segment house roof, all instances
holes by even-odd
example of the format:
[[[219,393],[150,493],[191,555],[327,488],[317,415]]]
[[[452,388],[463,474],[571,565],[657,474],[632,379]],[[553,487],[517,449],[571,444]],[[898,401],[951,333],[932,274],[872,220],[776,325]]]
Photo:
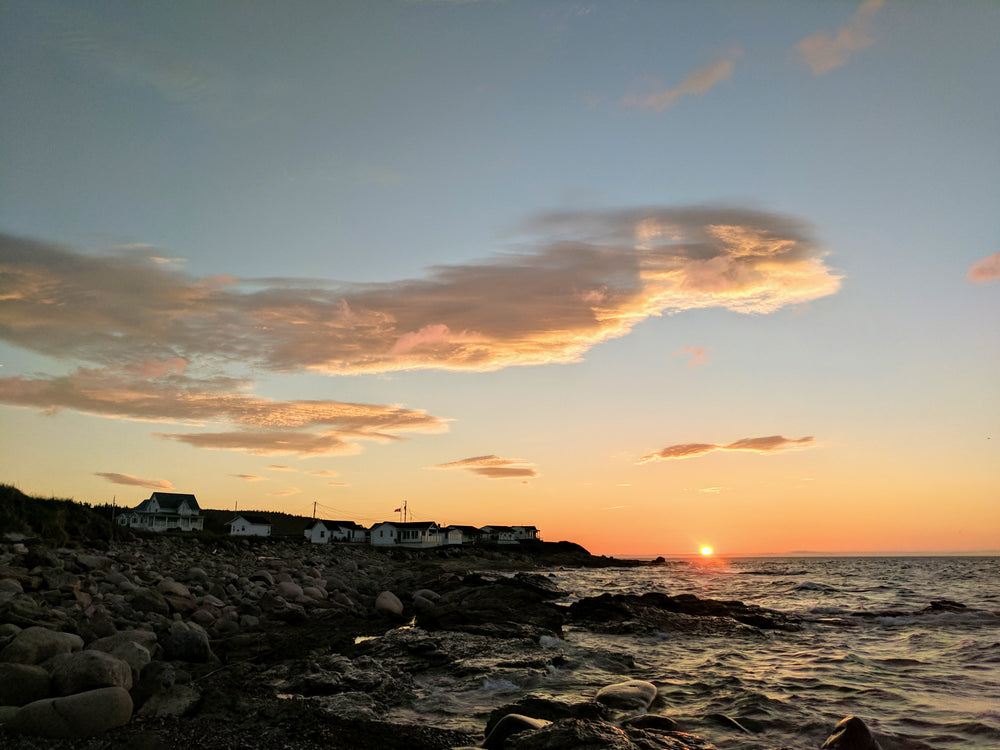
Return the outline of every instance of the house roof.
[[[323,524],[327,529],[344,528],[354,530],[364,530],[364,526],[352,521],[344,521],[321,519],[313,519],[306,525],[305,529],[308,530],[313,528],[319,524]]]
[[[428,529],[432,527],[437,528],[438,524],[432,521],[425,522],[380,522],[373,525],[373,529],[379,526],[388,525],[401,529]]]
[[[248,523],[255,525],[264,525],[271,526],[272,524],[271,520],[265,516],[255,515],[239,514],[231,521],[225,525],[231,525],[241,518]]]
[[[148,512],[148,507],[155,498],[161,509],[165,511],[178,511],[182,505],[186,503],[192,510],[199,511],[201,510],[195,497],[193,494],[177,493],[155,492],[149,498],[141,502],[134,510],[138,512]]]
[[[511,527],[508,526],[492,525],[482,527],[481,526],[482,530],[488,530],[494,532],[512,532],[515,530]]]
[[[483,532],[478,528],[473,526],[465,525],[449,525],[445,530],[454,529],[460,530],[463,534],[472,535],[479,535]]]

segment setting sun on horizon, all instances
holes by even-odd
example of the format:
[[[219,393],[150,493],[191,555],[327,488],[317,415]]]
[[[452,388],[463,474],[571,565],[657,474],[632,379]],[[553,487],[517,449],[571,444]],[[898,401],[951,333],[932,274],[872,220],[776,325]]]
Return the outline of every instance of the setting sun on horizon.
[[[737,555],[857,552],[979,552],[1000,550],[1000,397],[1000,245],[996,73],[1000,68],[1000,3],[834,3],[589,1],[585,4],[468,2],[134,3],[53,0],[4,4],[0,24],[3,168],[0,184],[0,404],[2,481],[31,494],[133,508],[155,491],[195,494],[201,508],[270,511],[372,523],[395,519],[405,500],[409,520],[473,526],[535,526],[545,541],[572,541],[599,555],[714,556],[720,567]]]

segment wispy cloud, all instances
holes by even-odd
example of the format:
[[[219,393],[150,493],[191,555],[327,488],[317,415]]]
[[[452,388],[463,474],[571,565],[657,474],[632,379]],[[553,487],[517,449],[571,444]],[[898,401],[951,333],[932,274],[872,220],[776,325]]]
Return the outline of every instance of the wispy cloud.
[[[709,360],[709,356],[705,348],[686,345],[679,350],[672,353],[673,356],[686,355],[690,357],[686,364],[688,369],[707,364]]]
[[[662,85],[655,86],[656,90],[642,94],[631,93],[622,98],[622,103],[627,106],[661,112],[673,106],[684,96],[696,95],[700,96],[706,93],[717,85],[731,79],[735,62],[743,53],[739,48],[734,48],[712,62],[694,69],[676,87],[663,89]]]
[[[797,439],[791,439],[776,435],[767,437],[745,438],[729,444],[710,444],[700,443],[678,444],[667,447],[659,451],[641,457],[636,463],[641,464],[658,461],[682,459],[695,457],[718,451],[744,451],[764,454],[778,451],[809,448],[814,444],[814,438],[810,436]]]
[[[171,490],[175,488],[172,483],[166,480],[160,480],[146,479],[127,474],[104,472],[95,472],[95,476],[101,477],[114,484],[129,486],[136,486],[156,490]]]
[[[532,478],[539,475],[533,463],[519,459],[507,459],[492,455],[467,458],[452,462],[432,466],[426,468],[444,470],[465,470],[490,479],[523,478]]]
[[[267,481],[267,478],[256,475],[244,474],[234,474],[230,476],[249,482]]]
[[[966,278],[971,281],[983,283],[991,281],[1000,278],[1000,251],[974,263],[969,269]]]
[[[339,476],[337,472],[329,470],[311,470],[304,472],[308,475],[320,477],[334,477]]]
[[[870,47],[875,41],[871,31],[872,18],[883,4],[883,0],[866,0],[851,16],[848,21],[834,32],[820,32],[802,39],[795,47],[797,54],[810,68],[815,75],[823,75],[845,64],[852,53]]]
[[[286,489],[277,491],[270,493],[271,496],[278,497],[287,497],[296,495],[301,493],[301,489],[295,487],[291,487]]]

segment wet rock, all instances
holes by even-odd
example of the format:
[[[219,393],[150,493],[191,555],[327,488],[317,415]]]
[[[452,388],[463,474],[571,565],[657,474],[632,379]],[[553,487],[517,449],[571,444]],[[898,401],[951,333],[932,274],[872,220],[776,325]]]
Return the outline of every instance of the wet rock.
[[[655,592],[640,595],[622,594],[606,594],[586,598],[572,604],[568,610],[572,619],[604,632],[640,632],[652,630],[729,634],[743,626],[761,629],[797,630],[800,626],[799,620],[783,613],[736,601],[723,601],[704,599],[688,594],[673,596]]]
[[[636,709],[647,709],[659,693],[657,687],[649,682],[641,680],[630,680],[620,683],[610,685],[600,689],[595,697],[596,701],[610,707],[629,710]]]
[[[529,730],[537,730],[542,729],[550,725],[550,721],[535,718],[515,713],[505,714],[492,728],[482,746],[488,750],[502,750],[506,745],[506,741],[515,734]]]
[[[563,615],[560,609],[548,601],[548,594],[542,594],[533,586],[523,586],[517,581],[507,579],[493,583],[462,587],[443,595],[431,609],[417,612],[417,623],[429,630],[445,629],[503,637],[531,637],[536,639],[542,635],[560,635],[562,631]]]
[[[39,666],[15,663],[0,663],[0,705],[9,706],[21,706],[49,696],[51,679],[48,671]]]
[[[629,728],[633,728],[653,732],[677,732],[679,728],[677,722],[673,719],[666,716],[655,714],[643,714],[630,717],[621,722],[621,727],[627,731]]]
[[[0,662],[11,662],[27,664],[39,664],[54,656],[80,650],[83,646],[83,640],[79,635],[54,631],[43,627],[33,626],[20,631],[11,642],[0,653]]]
[[[881,750],[880,746],[874,738],[866,724],[859,718],[855,716],[848,716],[838,723],[833,732],[821,746],[823,750]]]
[[[132,669],[127,663],[105,652],[96,650],[86,650],[54,657],[49,664],[54,692],[58,697],[105,687],[119,687],[129,690],[132,686]]]
[[[519,714],[538,719],[544,719],[550,722],[568,718],[573,718],[591,721],[604,721],[610,717],[610,712],[606,706],[595,701],[586,701],[571,703],[530,695],[510,704],[503,706],[492,711],[485,727],[485,734],[489,735],[497,723],[507,714]]]
[[[108,687],[67,696],[40,700],[20,707],[5,726],[12,731],[23,734],[53,739],[73,739],[90,737],[126,724],[132,716],[133,703],[128,691],[120,687]]]

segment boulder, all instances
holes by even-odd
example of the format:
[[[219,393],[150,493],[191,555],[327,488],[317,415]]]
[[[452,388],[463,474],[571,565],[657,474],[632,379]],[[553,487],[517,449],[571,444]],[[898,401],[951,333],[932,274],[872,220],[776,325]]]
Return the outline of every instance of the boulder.
[[[538,730],[548,726],[552,723],[545,720],[532,718],[524,715],[511,713],[504,716],[495,724],[483,743],[483,747],[489,750],[502,750],[506,745],[507,739],[516,734],[528,730]]]
[[[141,588],[135,592],[132,602],[132,608],[138,612],[154,613],[167,617],[170,613],[170,606],[164,596],[158,590],[146,588]]]
[[[132,670],[128,663],[105,652],[96,650],[87,650],[57,656],[49,663],[53,690],[56,695],[63,696],[104,687],[121,687],[127,690],[132,688]]]
[[[18,632],[14,638],[0,653],[0,662],[12,662],[26,664],[39,664],[59,654],[64,654],[82,649],[83,641],[81,637],[74,634],[54,631],[40,626],[32,626]]]
[[[211,649],[207,634],[204,629],[194,623],[174,622],[171,626],[170,632],[162,644],[165,659],[199,663],[206,663],[215,659]]]
[[[511,704],[506,705],[493,710],[488,718],[484,733],[488,736],[499,721],[508,714],[518,714],[546,720],[550,722],[568,718],[573,718],[591,721],[600,721],[609,719],[611,711],[605,705],[592,701],[569,703],[533,695],[528,695]]]
[[[186,597],[190,597],[191,593],[187,586],[181,583],[171,579],[164,579],[157,584],[156,590],[165,596]]]
[[[403,612],[403,605],[401,601],[395,594],[390,591],[382,591],[377,597],[375,601],[375,607],[376,611],[395,616],[402,616]]]
[[[0,705],[9,706],[21,706],[48,697],[50,693],[50,675],[44,668],[34,665],[14,663],[0,663]]]
[[[649,682],[641,680],[630,680],[624,682],[606,686],[598,691],[595,700],[610,707],[629,710],[638,709],[648,709],[658,694],[658,690],[656,686]]]
[[[874,738],[865,723],[859,717],[849,716],[839,722],[832,733],[821,746],[823,750],[881,750],[880,746]]]
[[[288,601],[299,602],[303,597],[303,590],[301,586],[289,580],[290,581],[280,581],[275,588],[275,593]]]
[[[26,705],[17,710],[6,725],[7,729],[18,733],[52,739],[74,739],[90,737],[126,724],[132,716],[133,703],[128,691],[120,687],[108,687],[62,697],[42,699]]]

